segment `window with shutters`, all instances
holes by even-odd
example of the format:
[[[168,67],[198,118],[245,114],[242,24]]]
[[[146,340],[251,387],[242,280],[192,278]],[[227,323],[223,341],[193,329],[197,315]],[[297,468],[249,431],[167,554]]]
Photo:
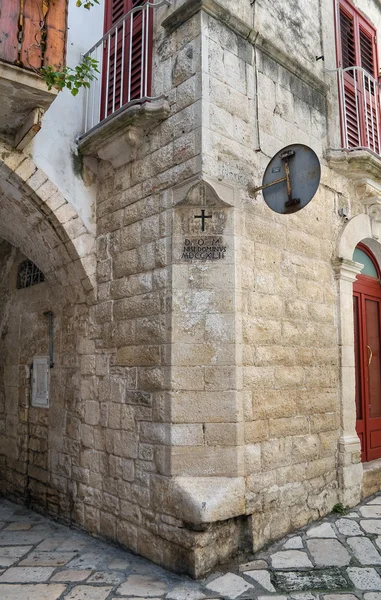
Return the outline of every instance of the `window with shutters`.
[[[338,65],[341,71],[340,76],[340,94],[342,118],[342,130],[344,146],[349,149],[360,148],[368,148],[380,155],[380,95],[379,91],[376,44],[376,30],[370,22],[347,0],[340,0],[338,10],[338,28],[337,43]]]
[[[152,12],[148,0],[106,0],[104,31],[106,36],[103,46],[102,92],[101,103],[101,121],[129,102],[143,100],[151,95],[152,38]]]

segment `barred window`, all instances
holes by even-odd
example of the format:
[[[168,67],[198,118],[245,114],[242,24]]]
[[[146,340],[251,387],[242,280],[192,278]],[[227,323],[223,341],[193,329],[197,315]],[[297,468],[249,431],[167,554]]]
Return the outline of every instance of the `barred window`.
[[[17,281],[17,289],[21,289],[29,287],[45,281],[45,277],[43,272],[30,260],[25,260],[19,265]]]

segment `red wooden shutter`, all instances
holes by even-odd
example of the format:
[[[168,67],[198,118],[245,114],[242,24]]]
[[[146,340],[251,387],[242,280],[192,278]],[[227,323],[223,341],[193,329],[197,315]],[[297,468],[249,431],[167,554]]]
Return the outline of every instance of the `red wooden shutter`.
[[[340,9],[340,30],[342,67],[345,68],[353,66],[356,64],[356,57],[355,46],[353,17],[346,12],[341,6]]]
[[[117,28],[117,33],[113,32],[110,37],[110,41],[106,40],[104,47],[103,66],[103,76],[101,110],[101,120],[114,112],[128,102],[150,95],[151,91],[150,83],[152,58],[152,30],[153,9],[138,10],[125,20],[123,40],[123,27],[121,23]],[[105,13],[105,34],[130,11],[135,8],[142,7],[147,4],[147,0],[106,0]],[[145,50],[148,46],[148,58],[147,65],[144,64],[146,55]],[[148,73],[147,86],[145,90],[145,69]],[[148,30],[148,39],[145,39],[145,34]],[[147,17],[150,21],[147,29]]]
[[[345,121],[342,125],[343,131],[347,138],[348,148],[367,147],[378,153],[380,151],[378,135],[379,111],[379,95],[372,80],[368,77],[367,72],[372,77],[377,78],[376,30],[357,10],[348,0],[341,0],[339,9],[340,33],[338,37],[338,62],[340,67],[348,70],[344,72]],[[364,68],[365,74],[359,69],[350,69],[355,66]]]

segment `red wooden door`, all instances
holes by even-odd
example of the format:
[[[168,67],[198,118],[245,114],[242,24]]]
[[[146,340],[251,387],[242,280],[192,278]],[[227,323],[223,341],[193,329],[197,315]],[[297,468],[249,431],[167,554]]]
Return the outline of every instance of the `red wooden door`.
[[[366,275],[360,275],[354,285],[354,327],[355,349],[356,393],[356,410],[357,414],[356,429],[361,442],[362,456],[363,462],[381,458],[381,286],[378,278],[370,277]]]
[[[144,9],[138,9],[148,4],[147,0],[106,0],[104,33],[111,32],[104,42],[101,109],[101,121],[127,103],[151,95],[151,90],[153,12],[148,6]],[[122,18],[133,9],[136,9],[122,22]]]

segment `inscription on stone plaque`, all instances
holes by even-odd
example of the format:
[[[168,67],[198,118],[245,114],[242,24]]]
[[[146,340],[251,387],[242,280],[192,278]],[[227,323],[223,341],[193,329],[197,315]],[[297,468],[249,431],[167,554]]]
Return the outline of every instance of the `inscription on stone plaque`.
[[[223,259],[225,258],[227,247],[223,243],[222,238],[217,236],[207,236],[209,237],[197,238],[185,238],[183,248],[182,259],[191,261],[192,260],[196,260],[211,261]]]

